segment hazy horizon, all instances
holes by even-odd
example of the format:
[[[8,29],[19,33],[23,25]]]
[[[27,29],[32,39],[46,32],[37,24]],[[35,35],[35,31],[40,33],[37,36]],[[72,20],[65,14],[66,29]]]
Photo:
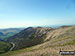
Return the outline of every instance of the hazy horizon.
[[[13,28],[26,27],[35,26],[39,26],[54,25],[74,25],[75,23],[75,0],[0,0],[0,29],[3,28]]]
[[[63,24],[65,25],[47,25],[35,26],[29,26],[25,27],[27,26],[21,27],[12,27],[0,28],[0,30],[5,29],[10,29],[19,28],[23,28],[24,29],[30,27],[47,27],[58,28],[62,26],[70,26],[75,25],[75,24],[71,24],[67,25]]]

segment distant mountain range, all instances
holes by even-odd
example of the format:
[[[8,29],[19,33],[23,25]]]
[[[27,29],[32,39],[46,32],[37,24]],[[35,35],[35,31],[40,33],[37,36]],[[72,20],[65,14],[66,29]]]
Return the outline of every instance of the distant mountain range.
[[[22,28],[9,28],[7,29],[0,29],[0,39],[2,39],[2,40],[14,35],[17,33],[18,33],[22,30],[24,29]]]
[[[3,36],[4,35],[1,31],[0,34],[0,36]]]

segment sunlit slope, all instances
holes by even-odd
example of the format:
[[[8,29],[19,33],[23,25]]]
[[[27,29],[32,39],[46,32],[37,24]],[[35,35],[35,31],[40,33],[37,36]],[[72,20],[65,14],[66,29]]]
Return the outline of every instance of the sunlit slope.
[[[75,50],[75,26],[71,26],[67,27],[61,27],[52,31],[47,33],[47,37],[43,40],[47,41],[41,44],[38,44],[38,45],[27,48],[26,48],[19,50],[13,51],[3,54],[0,55],[2,56],[6,55],[7,56],[60,56],[59,53],[60,49],[65,50],[71,51]],[[72,56],[71,54],[70,56]],[[53,35],[53,33],[54,33],[54,34]]]
[[[45,38],[46,38],[47,31],[48,32],[53,30],[53,28],[49,28],[37,27],[29,27],[25,29],[19,33],[7,39],[7,43],[8,41],[9,43],[12,42],[16,45],[15,46],[14,50],[21,49],[28,47],[29,47],[39,44],[43,43]]]

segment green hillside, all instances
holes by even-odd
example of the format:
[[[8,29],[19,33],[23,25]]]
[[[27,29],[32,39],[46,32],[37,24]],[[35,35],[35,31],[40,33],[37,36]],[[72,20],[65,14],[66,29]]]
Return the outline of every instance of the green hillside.
[[[7,43],[0,41],[0,54],[3,53],[7,52],[11,47],[11,45]]]

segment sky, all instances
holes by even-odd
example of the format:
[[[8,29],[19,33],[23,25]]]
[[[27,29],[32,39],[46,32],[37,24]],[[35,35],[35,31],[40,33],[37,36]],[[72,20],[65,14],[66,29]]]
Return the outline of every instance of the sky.
[[[41,26],[45,25],[43,26],[48,25],[68,25],[75,24],[75,0],[0,0],[0,28],[8,28],[12,27],[11,28],[18,27],[22,27],[37,26]]]

